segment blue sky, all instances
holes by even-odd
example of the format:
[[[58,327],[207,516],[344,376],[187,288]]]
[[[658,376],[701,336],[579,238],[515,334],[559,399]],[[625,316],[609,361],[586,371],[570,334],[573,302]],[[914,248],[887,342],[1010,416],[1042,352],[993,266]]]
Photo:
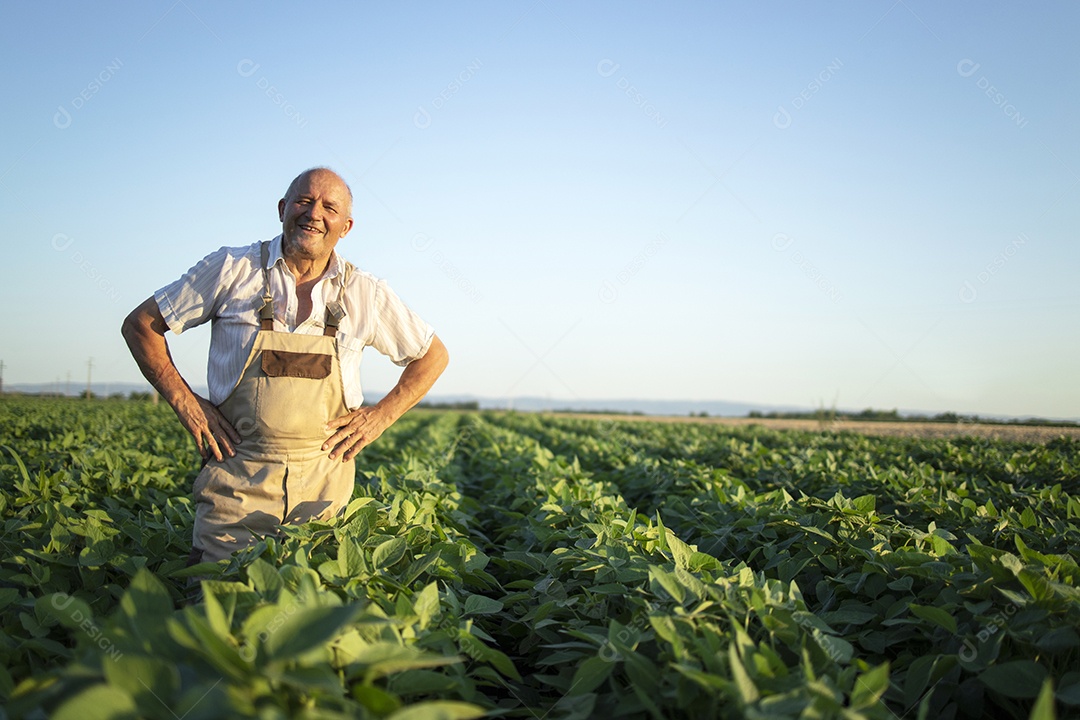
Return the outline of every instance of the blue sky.
[[[0,188],[5,218],[6,279],[1,288],[0,351],[8,384],[84,378],[90,356],[97,380],[133,381],[141,378],[117,331],[126,312],[221,245],[243,245],[278,234],[276,202],[293,176],[314,164],[335,167],[354,188],[356,227],[338,248],[347,258],[383,278],[435,328],[451,351],[451,365],[433,392],[563,399],[685,399],[1080,418],[1080,291],[1074,277],[1080,265],[1080,151],[1074,126],[1080,110],[1076,4],[936,3],[907,0],[855,3],[577,3],[565,2],[268,4],[166,0],[142,3],[20,3],[8,7],[0,37],[7,72],[0,118]],[[204,385],[207,330],[169,338],[177,363],[193,385]],[[388,389],[398,369],[372,351],[364,357],[366,387]]]

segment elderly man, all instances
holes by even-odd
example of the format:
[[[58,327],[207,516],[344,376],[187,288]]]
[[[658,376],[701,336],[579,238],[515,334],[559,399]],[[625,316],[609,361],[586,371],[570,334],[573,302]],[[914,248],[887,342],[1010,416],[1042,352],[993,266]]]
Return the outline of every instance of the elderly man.
[[[342,511],[353,493],[355,456],[421,399],[446,367],[448,353],[436,334],[380,280],[343,260],[334,248],[353,226],[351,190],[335,172],[316,167],[296,177],[277,206],[283,233],[272,240],[237,248],[224,247],[204,258],[178,280],[160,289],[127,316],[121,331],[143,374],[174,410],[183,426],[191,433],[206,463],[194,484],[196,511],[191,562],[220,560],[282,525],[332,517]],[[212,324],[208,370],[209,400],[195,394],[173,364],[164,334],[168,329],[178,334],[209,320]],[[359,371],[362,349],[370,344],[404,368],[395,387],[376,405],[363,408]]]

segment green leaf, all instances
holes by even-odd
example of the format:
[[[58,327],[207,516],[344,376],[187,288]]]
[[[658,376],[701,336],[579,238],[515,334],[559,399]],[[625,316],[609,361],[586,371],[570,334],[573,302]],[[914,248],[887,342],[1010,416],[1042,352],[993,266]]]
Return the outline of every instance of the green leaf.
[[[421,629],[425,629],[433,618],[439,614],[440,606],[438,588],[437,582],[431,582],[421,592],[417,593],[413,602],[414,611],[420,619],[420,625]]]
[[[654,584],[653,591],[658,596],[663,599],[665,594],[677,603],[681,605],[685,598],[686,592],[685,590],[674,574],[667,572],[656,566],[649,566],[649,575]]]
[[[732,675],[742,703],[746,705],[754,703],[759,699],[760,695],[759,691],[747,672],[738,655],[735,645],[731,644],[728,649],[729,663]]]
[[[184,610],[182,614],[166,619],[165,626],[170,636],[182,646],[194,651],[204,657],[220,671],[236,679],[242,678],[250,670],[247,660],[234,645],[230,638],[220,636],[213,631],[207,621],[193,608],[189,607]]]
[[[77,597],[60,592],[41,597],[35,602],[35,609],[55,618],[64,626],[73,629],[77,628],[85,621],[93,621],[94,617],[91,609],[87,603]]]
[[[342,684],[336,670],[326,663],[314,666],[301,666],[289,667],[278,673],[274,667],[269,670],[274,679],[299,690],[305,694],[317,691],[339,697],[342,695]]]
[[[1032,509],[1028,506],[1021,514],[1020,519],[1021,525],[1025,528],[1029,528],[1037,525],[1038,521],[1036,516]]]
[[[463,615],[478,614],[494,614],[503,611],[503,603],[485,596],[473,594],[469,596],[464,603]]]
[[[279,626],[270,625],[265,643],[268,657],[274,661],[286,660],[326,644],[360,613],[361,609],[357,606],[346,605],[337,607],[323,607],[299,608],[282,619]]]
[[[1017,660],[990,666],[979,675],[979,679],[990,689],[1007,697],[1024,699],[1038,696],[1043,683],[1047,678],[1047,670],[1037,662],[1029,660]]]
[[[14,588],[0,588],[0,609],[2,609],[17,601],[20,596],[18,589]],[[65,592],[61,594],[66,596]]]
[[[876,507],[876,497],[873,495],[864,495],[855,498],[852,501],[854,508],[860,512],[866,514],[873,512]]]
[[[89,687],[66,700],[51,716],[52,720],[135,720],[138,716],[137,706],[133,698],[121,689],[98,683]]]
[[[673,664],[672,667],[681,674],[705,688],[725,694],[730,693],[731,682],[725,678],[712,674],[681,664]]]
[[[121,607],[126,615],[143,619],[162,618],[171,614],[174,608],[171,597],[162,583],[149,571],[145,569],[140,569],[132,580],[120,603]]]
[[[941,627],[953,634],[957,634],[957,627],[956,620],[947,612],[940,608],[932,606],[922,606],[911,602],[908,606],[912,613],[918,617]]]
[[[415,647],[404,646],[389,642],[379,642],[361,646],[352,645],[346,652],[350,668],[349,672],[350,676],[363,675],[365,682],[369,683],[380,677],[406,671],[430,668],[459,663],[463,659],[458,656],[443,656],[423,651]]]
[[[1056,698],[1067,705],[1076,706],[1080,706],[1080,682],[1068,685],[1063,685],[1061,689],[1056,693]]]
[[[347,521],[352,518],[357,511],[369,504],[375,502],[375,499],[370,497],[361,497],[351,501],[346,508],[344,515],[344,519]]]
[[[204,609],[208,622],[211,628],[218,636],[227,637],[231,635],[230,623],[222,606],[212,591],[209,591],[205,582],[203,585]]]
[[[568,694],[573,696],[592,692],[602,684],[611,674],[616,664],[598,656],[594,656],[587,659],[579,665],[574,674]]]
[[[832,661],[838,664],[846,664],[850,662],[854,652],[853,646],[848,642],[841,638],[828,635],[815,628],[812,631],[812,635],[817,644],[821,647]]]
[[[485,645],[481,640],[462,628],[458,635],[458,641],[463,652],[474,659],[489,663],[503,675],[520,682],[521,677],[509,657],[500,651]]]
[[[386,720],[469,720],[482,717],[486,712],[483,708],[469,703],[441,700],[439,701],[428,701],[415,704],[399,710],[386,718]]]
[[[838,626],[848,624],[858,625],[867,623],[877,618],[878,614],[870,610],[850,609],[841,608],[841,609],[829,612],[823,613],[822,619],[830,624]]]
[[[904,678],[904,704],[909,707],[914,705],[923,695],[928,685],[936,663],[941,655],[924,655],[917,658],[911,663]]]
[[[889,689],[889,663],[885,662],[857,677],[851,695],[851,708],[857,710],[871,707],[877,704],[882,696]]]
[[[360,541],[353,537],[347,536],[341,540],[338,555],[338,570],[341,576],[347,578],[356,578],[367,574],[368,570],[363,551]]]
[[[195,565],[182,567],[167,573],[161,573],[170,578],[178,578],[182,579],[195,577],[196,578],[221,575],[223,571],[223,565],[218,562],[203,562]]]
[[[379,545],[375,550],[372,557],[372,561],[375,568],[382,568],[389,567],[401,560],[405,553],[407,548],[407,544],[405,538],[397,537],[386,541]]]
[[[1044,681],[1035,703],[1029,716],[1029,720],[1056,720],[1053,685],[1052,679],[1048,677]]]
[[[405,692],[415,696],[425,695],[442,695],[456,686],[458,681],[444,673],[423,669],[409,670],[394,674],[392,678],[388,678],[388,688]]]
[[[1061,653],[1075,648],[1080,647],[1080,637],[1074,629],[1070,627],[1059,627],[1048,632],[1044,635],[1036,642],[1036,646],[1043,651],[1051,653]]]
[[[688,545],[675,535],[673,531],[666,529],[667,536],[666,539],[668,548],[672,554],[676,567],[683,569],[688,569],[690,559],[693,554],[694,550]]]
[[[937,535],[932,535],[930,538],[933,549],[935,554],[940,557],[944,556],[957,554],[956,549],[944,538]]]
[[[175,665],[158,658],[126,654],[110,659],[106,659],[102,664],[105,677],[111,687],[120,689],[135,700],[147,714],[156,715],[162,706],[172,707],[174,698],[180,687],[180,674]]]
[[[366,708],[379,716],[384,716],[401,708],[401,701],[395,696],[373,685],[356,685],[352,691],[353,697],[357,700]]]
[[[284,581],[276,568],[261,558],[256,558],[246,568],[247,576],[250,583],[255,590],[271,601],[276,601],[278,596],[284,585]]]
[[[27,469],[19,455],[14,449],[7,445],[1,446],[10,453],[14,459],[19,469],[21,475],[24,481],[29,484],[31,481]]]

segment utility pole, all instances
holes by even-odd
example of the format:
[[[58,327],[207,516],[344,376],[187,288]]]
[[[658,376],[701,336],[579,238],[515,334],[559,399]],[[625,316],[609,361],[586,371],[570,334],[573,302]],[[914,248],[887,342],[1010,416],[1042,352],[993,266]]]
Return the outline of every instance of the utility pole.
[[[66,378],[65,391],[64,393],[65,397],[70,396],[71,374],[70,370],[68,370]]]
[[[91,385],[92,357],[87,360],[88,361],[86,397],[87,399],[91,399],[92,397]]]

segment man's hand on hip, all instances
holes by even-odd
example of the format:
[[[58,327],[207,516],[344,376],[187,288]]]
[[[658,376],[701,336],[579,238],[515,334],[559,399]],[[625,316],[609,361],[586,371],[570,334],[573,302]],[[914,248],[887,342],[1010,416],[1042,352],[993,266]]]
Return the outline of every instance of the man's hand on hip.
[[[363,407],[330,421],[327,425],[328,430],[336,430],[322,446],[322,450],[330,450],[329,459],[341,458],[344,463],[352,459],[365,447],[375,441],[394,421],[385,411],[376,406]]]
[[[208,460],[211,455],[220,463],[226,454],[231,457],[235,455],[234,445],[240,443],[241,437],[237,431],[222,414],[215,405],[205,398],[191,392],[189,402],[177,404],[174,409],[183,426],[191,433],[203,458]]]

